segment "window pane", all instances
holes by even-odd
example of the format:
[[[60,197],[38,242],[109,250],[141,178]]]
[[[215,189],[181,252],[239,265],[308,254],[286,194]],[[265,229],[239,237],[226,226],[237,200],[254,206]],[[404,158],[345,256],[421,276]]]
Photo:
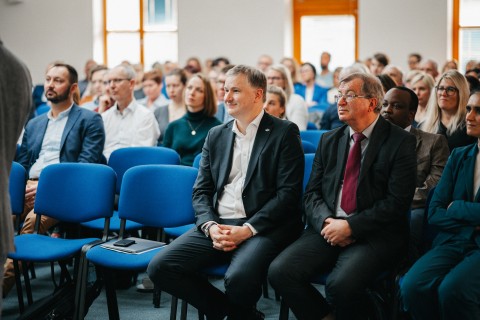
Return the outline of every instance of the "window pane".
[[[140,29],[140,11],[139,6],[140,4],[138,0],[106,0],[107,24],[107,31],[136,31]]]
[[[478,15],[480,11],[480,1],[478,0],[460,0],[460,26],[480,26],[480,20]]]
[[[467,29],[461,29],[460,32],[459,56],[461,72],[466,72],[465,67],[466,63],[470,60],[480,60],[480,28],[471,28]]]
[[[339,66],[345,66],[353,64],[355,60],[355,20],[354,16],[348,15],[336,15],[334,16],[305,16],[301,17],[301,58],[302,62],[310,62],[316,66],[317,70],[320,70],[320,56],[323,51],[328,51],[331,55],[331,61],[328,69],[333,70]]]
[[[107,45],[108,43],[107,52],[108,66],[113,67],[119,64],[123,61],[126,60],[133,64],[140,62],[140,37],[138,33],[109,33],[107,36]]]
[[[144,0],[144,27],[145,31],[176,31],[176,0]]]
[[[149,69],[153,63],[159,61],[163,63],[168,60],[171,61],[178,61],[178,41],[176,32],[163,32],[159,33],[144,33],[144,60],[146,69]]]

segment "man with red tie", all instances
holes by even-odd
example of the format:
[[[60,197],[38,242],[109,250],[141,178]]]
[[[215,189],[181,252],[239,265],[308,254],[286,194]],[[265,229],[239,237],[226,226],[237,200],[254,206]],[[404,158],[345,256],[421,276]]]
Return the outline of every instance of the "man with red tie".
[[[408,232],[407,213],[410,207],[415,189],[416,169],[415,137],[379,116],[383,95],[382,86],[376,78],[368,74],[354,73],[342,78],[336,98],[339,117],[346,125],[323,135],[313,163],[311,175],[305,192],[304,203],[307,220],[307,226],[300,238],[280,254],[272,263],[269,270],[269,278],[272,285],[282,297],[298,319],[366,319],[368,308],[366,289],[380,273],[393,266],[406,255],[408,244]],[[329,272],[325,288],[326,298],[312,286],[311,281],[316,275]]]

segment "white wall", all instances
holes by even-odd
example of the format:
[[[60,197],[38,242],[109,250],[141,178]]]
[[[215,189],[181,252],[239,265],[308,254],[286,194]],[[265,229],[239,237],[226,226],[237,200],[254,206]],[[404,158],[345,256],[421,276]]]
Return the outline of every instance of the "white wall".
[[[183,65],[189,56],[197,56],[203,59],[223,55],[229,57],[232,62],[255,65],[258,56],[263,53],[270,54],[277,61],[291,51],[288,35],[291,35],[291,0],[179,0],[179,62]],[[19,4],[9,4],[7,0],[0,0],[0,37],[8,48],[14,52],[28,64],[35,83],[42,82],[44,70],[47,64],[53,60],[62,60],[75,66],[83,78],[83,65],[93,54],[92,0],[24,0]],[[451,0],[359,0],[359,58],[365,58],[379,51],[385,52],[391,57],[392,63],[406,69],[406,60],[409,53],[417,51],[423,55],[437,60],[441,66],[450,54],[447,42],[450,38],[448,19],[448,5]]]
[[[426,58],[431,58],[438,62],[440,68],[451,54],[448,47],[448,41],[451,37],[448,21],[448,0],[359,0],[359,58],[364,59],[378,52],[386,53],[391,59],[391,63],[399,66],[404,70],[408,70],[407,65],[408,53],[417,52]]]
[[[283,0],[178,0],[178,28],[179,62],[182,66],[190,56],[197,56],[202,60],[222,55],[227,57],[234,63],[255,65],[259,54],[270,54],[277,62],[283,57],[285,28],[284,17],[287,9]]]
[[[7,0],[0,0],[0,37],[6,46],[27,64],[32,74],[34,84],[43,82],[45,67],[53,60],[61,60],[74,66],[79,73],[80,78],[84,79],[83,67],[86,60],[92,57],[93,51],[92,2],[85,0],[25,0],[18,4],[9,4]]]

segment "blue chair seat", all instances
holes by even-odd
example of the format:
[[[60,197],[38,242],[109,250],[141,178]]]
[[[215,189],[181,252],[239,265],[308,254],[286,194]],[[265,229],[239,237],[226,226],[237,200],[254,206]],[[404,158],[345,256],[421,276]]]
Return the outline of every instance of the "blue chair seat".
[[[36,234],[24,234],[14,238],[16,252],[7,254],[9,258],[17,260],[22,260],[34,262],[44,262],[55,261],[78,253],[84,245],[97,240],[97,238],[68,239],[54,238],[48,236]],[[54,246],[56,250],[45,250],[45,248],[50,248]]]
[[[101,219],[97,219],[90,221],[82,223],[82,226],[93,229],[101,230],[103,228],[105,220],[104,218],[99,218]],[[110,224],[109,231],[114,232],[118,232],[120,229],[120,219],[118,215],[118,211],[114,211],[113,215],[110,219]],[[125,230],[129,231],[141,229],[143,226],[142,224],[132,221],[127,220],[126,223]]]
[[[180,226],[181,227],[164,228],[164,232],[170,236],[174,237],[178,237],[195,227],[195,224],[186,224],[188,225]]]
[[[124,253],[106,249],[100,246],[96,246],[88,251],[86,256],[88,260],[97,265],[107,268],[124,270],[128,270],[141,271],[146,269],[148,265],[151,260],[162,248],[157,248],[153,250],[147,251],[140,254],[132,254]]]
[[[224,276],[229,266],[229,264],[221,264],[223,265],[218,265],[206,268],[201,272],[209,276],[216,276],[220,277]]]

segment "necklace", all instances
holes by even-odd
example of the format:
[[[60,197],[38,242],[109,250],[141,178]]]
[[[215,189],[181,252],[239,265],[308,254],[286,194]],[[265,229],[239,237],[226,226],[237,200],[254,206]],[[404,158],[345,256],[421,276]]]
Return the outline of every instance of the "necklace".
[[[195,136],[197,132],[195,131],[198,130],[205,120],[205,119],[202,120],[199,125],[194,128],[188,119],[186,119],[187,122],[191,130],[191,135],[194,136]]]

